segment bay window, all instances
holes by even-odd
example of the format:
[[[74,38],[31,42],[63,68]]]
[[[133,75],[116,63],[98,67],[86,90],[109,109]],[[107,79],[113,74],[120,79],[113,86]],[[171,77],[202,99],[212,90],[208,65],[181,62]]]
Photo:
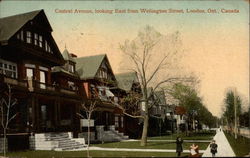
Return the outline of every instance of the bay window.
[[[7,61],[0,59],[0,74],[3,74],[9,77],[13,78],[17,78],[17,64],[9,61]]]

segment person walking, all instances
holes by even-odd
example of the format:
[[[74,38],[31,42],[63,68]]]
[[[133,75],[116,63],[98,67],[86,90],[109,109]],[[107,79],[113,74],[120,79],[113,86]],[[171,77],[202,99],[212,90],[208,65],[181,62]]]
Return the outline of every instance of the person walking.
[[[216,141],[214,139],[210,144],[210,150],[212,154],[212,157],[215,157],[215,155],[217,152],[218,145],[214,142]]]
[[[176,142],[176,152],[178,157],[182,156],[181,155],[181,152],[183,152],[183,146],[182,148],[183,141],[181,137],[177,137]]]

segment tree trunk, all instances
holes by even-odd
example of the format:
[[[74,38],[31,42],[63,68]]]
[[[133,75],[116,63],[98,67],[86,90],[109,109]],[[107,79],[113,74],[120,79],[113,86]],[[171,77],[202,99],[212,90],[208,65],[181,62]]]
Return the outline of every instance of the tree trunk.
[[[149,117],[148,119],[148,114],[147,112],[144,119],[143,130],[143,131],[141,139],[141,144],[139,145],[144,146],[148,145],[147,144],[147,137],[148,129],[148,125]]]
[[[90,157],[89,151],[90,139],[90,117],[88,120],[88,140],[87,153],[87,157]]]
[[[3,147],[4,157],[6,157],[6,128],[4,128],[4,134]]]

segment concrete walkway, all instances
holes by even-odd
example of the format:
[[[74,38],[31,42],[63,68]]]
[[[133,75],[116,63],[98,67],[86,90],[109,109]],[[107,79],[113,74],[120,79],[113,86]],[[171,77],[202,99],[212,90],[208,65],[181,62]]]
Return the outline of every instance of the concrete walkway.
[[[218,157],[235,157],[235,154],[230,145],[223,131],[217,130],[217,132],[213,139],[215,140],[217,145],[218,145],[217,151],[218,151],[215,156]],[[212,157],[212,155],[210,151],[210,148],[209,145],[202,156],[203,157]]]
[[[124,151],[139,152],[176,152],[176,150],[174,149],[137,149],[121,148],[109,148],[93,147],[88,148],[91,150],[109,151]],[[189,150],[185,150],[182,152],[186,153],[190,153],[190,151]],[[204,153],[205,150],[199,150],[200,153]]]
[[[146,141],[151,142],[171,142],[175,143],[177,141],[175,140],[153,140],[151,139]],[[190,142],[188,143],[197,142],[211,142],[211,140],[183,140],[183,142]],[[135,139],[130,139],[128,140],[122,140],[122,142],[130,142],[139,141],[141,140]]]

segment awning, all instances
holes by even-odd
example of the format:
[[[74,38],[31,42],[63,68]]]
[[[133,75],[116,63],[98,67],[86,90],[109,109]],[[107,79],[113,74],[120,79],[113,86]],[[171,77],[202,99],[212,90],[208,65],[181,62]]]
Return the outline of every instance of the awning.
[[[107,96],[110,97],[114,97],[114,95],[109,89],[105,89],[106,93]]]
[[[114,97],[115,96],[109,89],[109,87],[101,86],[97,86],[97,88],[101,91],[105,90],[106,96],[109,97]]]

